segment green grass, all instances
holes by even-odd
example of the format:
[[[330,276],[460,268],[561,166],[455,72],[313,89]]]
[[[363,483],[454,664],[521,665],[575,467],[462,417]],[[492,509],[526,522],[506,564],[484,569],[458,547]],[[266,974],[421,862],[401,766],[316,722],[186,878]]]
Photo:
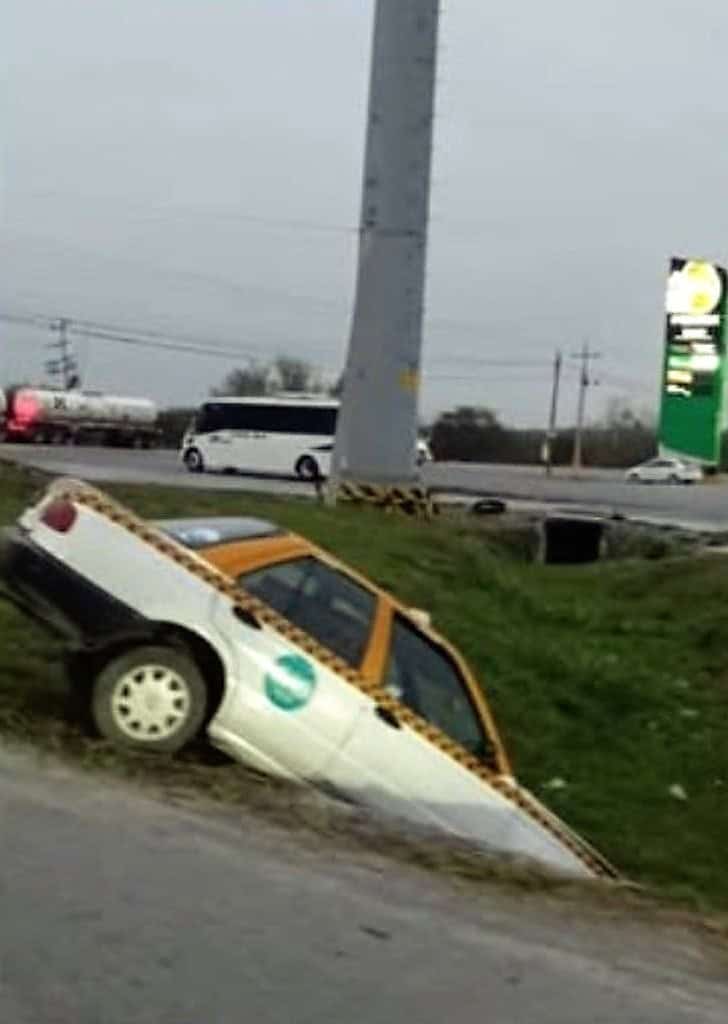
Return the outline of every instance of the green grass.
[[[143,487],[110,487],[110,491],[145,516],[248,513],[268,517],[315,540],[411,604],[431,610],[436,627],[459,646],[484,684],[520,779],[601,850],[631,879],[681,904],[703,911],[728,910],[728,873],[724,865],[728,836],[728,657],[728,563],[722,556],[612,561],[584,567],[548,567],[525,562],[499,547],[494,533],[458,521],[422,524],[363,510],[331,510],[308,503],[234,494]],[[64,713],[64,688],[54,645],[10,608],[0,604],[0,730],[49,742],[74,742],[67,726],[57,726]],[[40,485],[25,474],[0,468],[0,522],[10,522]],[[688,797],[684,802],[669,794],[670,786],[681,785]],[[557,777],[567,784],[551,791],[547,783]]]

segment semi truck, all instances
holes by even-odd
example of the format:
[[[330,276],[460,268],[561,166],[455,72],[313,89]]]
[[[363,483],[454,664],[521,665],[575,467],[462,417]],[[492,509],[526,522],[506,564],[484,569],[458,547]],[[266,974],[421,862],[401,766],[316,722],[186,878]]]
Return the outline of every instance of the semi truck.
[[[148,448],[157,444],[161,435],[157,424],[158,410],[154,402],[147,399],[109,395],[100,392],[43,388],[21,387],[8,391],[0,400],[0,432],[8,442],[31,442],[47,444],[73,444],[90,443],[123,447]]]

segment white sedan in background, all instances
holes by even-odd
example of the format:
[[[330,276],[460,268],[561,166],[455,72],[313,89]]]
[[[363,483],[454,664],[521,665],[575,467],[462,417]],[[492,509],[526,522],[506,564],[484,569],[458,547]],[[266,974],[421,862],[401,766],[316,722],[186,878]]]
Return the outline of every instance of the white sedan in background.
[[[656,457],[627,470],[625,475],[627,482],[656,483],[685,484],[699,483],[703,478],[702,468],[697,464],[686,462],[676,458],[662,457]]]

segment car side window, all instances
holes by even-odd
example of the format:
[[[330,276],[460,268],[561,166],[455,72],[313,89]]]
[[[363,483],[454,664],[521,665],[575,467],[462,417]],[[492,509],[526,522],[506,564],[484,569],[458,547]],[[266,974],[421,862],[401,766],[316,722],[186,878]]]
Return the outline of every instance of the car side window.
[[[384,683],[387,690],[427,721],[435,725],[474,756],[490,760],[492,749],[459,669],[447,653],[438,647],[400,616],[396,616],[393,625],[389,656]]]
[[[346,576],[313,557],[306,557],[278,564],[245,574],[238,578],[239,585],[272,608],[352,666],[357,668],[363,660],[371,631],[376,605],[375,595]]]

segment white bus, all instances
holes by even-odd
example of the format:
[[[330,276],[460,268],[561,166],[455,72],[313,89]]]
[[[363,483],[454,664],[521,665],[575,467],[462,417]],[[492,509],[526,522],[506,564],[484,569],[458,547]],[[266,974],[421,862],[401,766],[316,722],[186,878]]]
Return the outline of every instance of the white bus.
[[[256,472],[280,475],[294,475],[306,481],[325,478],[329,473],[339,407],[337,399],[298,395],[294,397],[280,396],[266,398],[216,398],[206,401],[199,409],[182,442],[181,459],[189,472]],[[418,441],[416,459],[418,466],[432,458],[425,441]]]

